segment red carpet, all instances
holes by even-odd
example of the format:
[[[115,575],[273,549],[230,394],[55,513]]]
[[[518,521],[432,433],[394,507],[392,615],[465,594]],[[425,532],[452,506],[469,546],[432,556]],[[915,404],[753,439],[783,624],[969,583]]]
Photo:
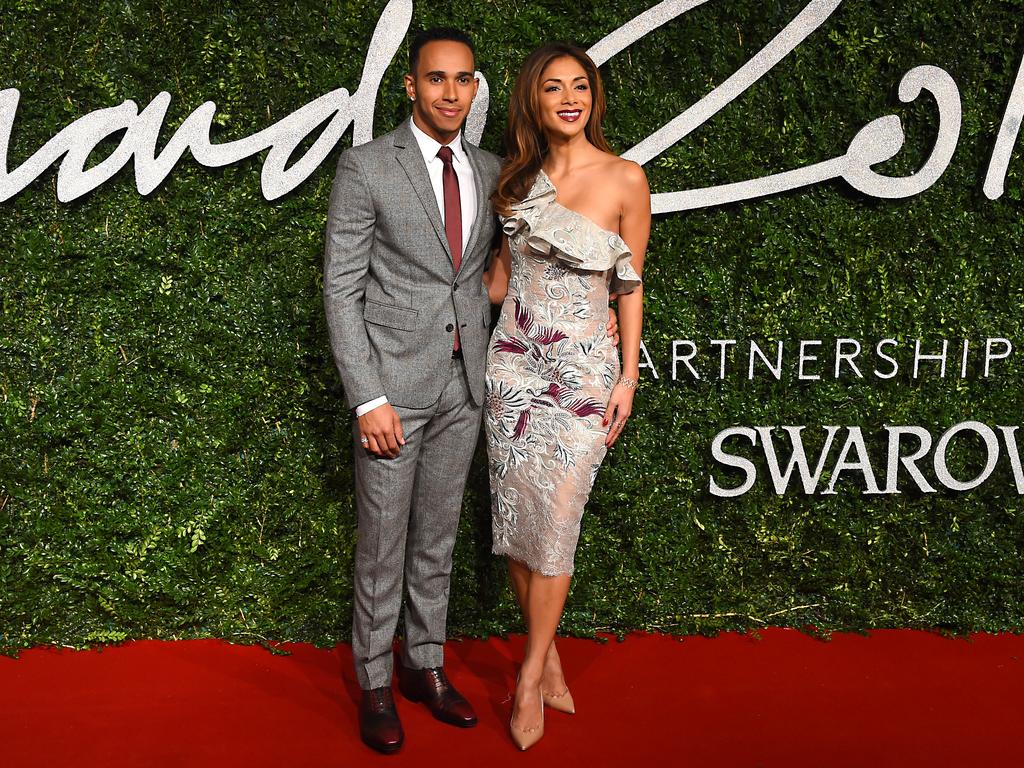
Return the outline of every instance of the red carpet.
[[[516,751],[506,734],[515,667],[524,639],[449,642],[447,653],[449,677],[476,706],[481,723],[473,730],[458,730],[434,721],[423,707],[397,697],[407,740],[401,754],[385,757],[369,751],[358,741],[354,682],[348,646],[324,651],[300,644],[282,646],[292,654],[278,657],[259,647],[236,646],[219,641],[137,641],[99,651],[31,649],[16,660],[0,657],[0,764],[5,768],[223,766],[481,765],[622,766],[651,761],[672,766],[1024,766],[1024,636],[977,634],[966,641],[913,631],[875,631],[868,637],[838,634],[825,643],[793,630],[767,629],[757,637],[727,634],[713,639],[632,635],[624,643],[560,640],[562,660],[579,710],[575,717],[549,711],[544,739],[526,754]]]

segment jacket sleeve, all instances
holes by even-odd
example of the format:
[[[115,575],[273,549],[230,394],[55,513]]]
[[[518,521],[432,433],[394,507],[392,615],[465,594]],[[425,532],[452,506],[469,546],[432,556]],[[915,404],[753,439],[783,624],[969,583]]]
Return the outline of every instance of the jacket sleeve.
[[[385,394],[380,373],[370,356],[370,346],[363,318],[365,284],[373,245],[376,217],[372,196],[358,159],[349,149],[340,155],[330,198],[326,229],[324,261],[324,304],[332,354],[350,405],[354,407]]]

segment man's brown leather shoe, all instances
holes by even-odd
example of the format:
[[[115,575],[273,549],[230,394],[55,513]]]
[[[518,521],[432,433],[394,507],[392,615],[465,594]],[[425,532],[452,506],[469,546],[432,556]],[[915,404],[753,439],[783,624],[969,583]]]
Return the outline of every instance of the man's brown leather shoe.
[[[402,746],[404,735],[402,727],[395,708],[395,704],[390,686],[386,686],[368,690],[364,690],[359,710],[360,734],[364,743],[382,753],[394,753]]]
[[[471,727],[476,725],[477,718],[471,705],[449,682],[442,667],[423,669],[410,669],[399,663],[398,668],[399,689],[403,696],[411,701],[425,703],[435,718],[443,722],[460,727]]]

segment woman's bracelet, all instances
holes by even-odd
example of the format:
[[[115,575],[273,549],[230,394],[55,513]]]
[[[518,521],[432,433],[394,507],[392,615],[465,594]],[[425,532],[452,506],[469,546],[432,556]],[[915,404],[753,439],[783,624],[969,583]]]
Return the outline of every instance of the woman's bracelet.
[[[631,389],[636,389],[639,380],[623,375],[618,379],[618,384],[624,387]]]

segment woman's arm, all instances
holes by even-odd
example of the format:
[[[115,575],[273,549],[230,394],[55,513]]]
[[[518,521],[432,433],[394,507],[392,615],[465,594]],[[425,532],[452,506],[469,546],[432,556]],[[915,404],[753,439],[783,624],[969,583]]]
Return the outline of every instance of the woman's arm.
[[[503,303],[507,294],[511,270],[511,256],[507,236],[502,235],[501,244],[496,257],[492,259],[491,267],[484,273],[484,283],[487,289],[490,302],[499,305]]]
[[[620,217],[620,235],[630,250],[632,257],[631,264],[641,276],[651,223],[650,190],[643,169],[635,163],[629,162],[623,167],[621,188],[623,202]],[[620,295],[617,299],[621,342],[622,376],[635,381],[639,378],[639,359],[643,312],[643,284],[630,293]],[[626,420],[631,414],[634,388],[618,383],[613,389],[605,415],[605,425],[612,424],[605,442],[609,447],[618,439]]]

